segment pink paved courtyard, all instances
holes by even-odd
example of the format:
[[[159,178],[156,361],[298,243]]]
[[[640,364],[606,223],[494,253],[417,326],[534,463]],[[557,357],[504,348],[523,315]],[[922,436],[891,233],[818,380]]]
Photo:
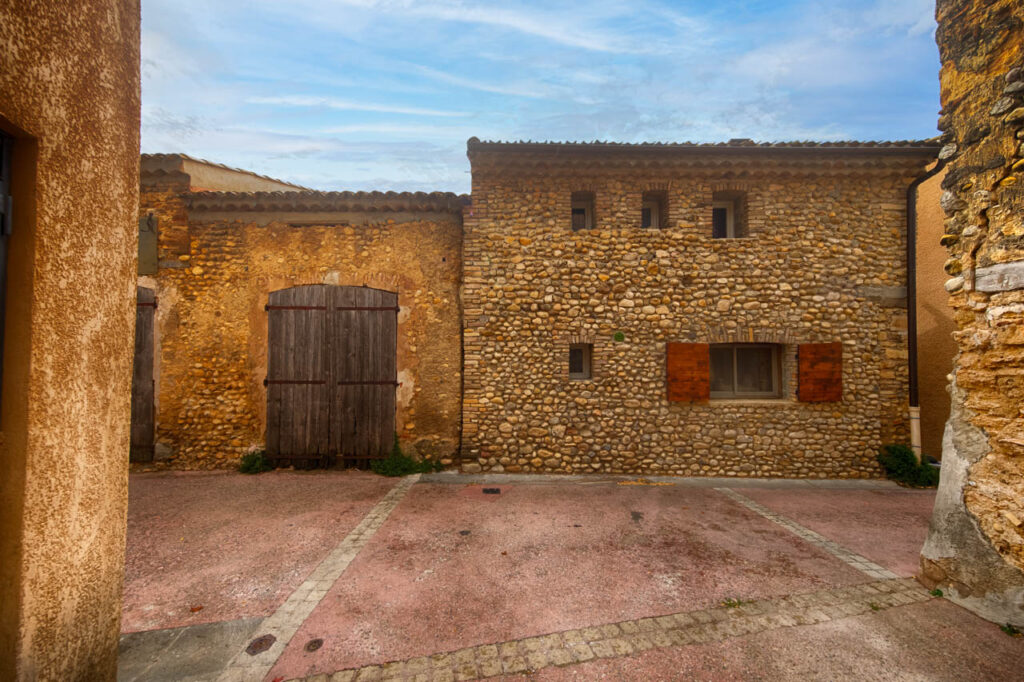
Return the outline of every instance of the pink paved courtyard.
[[[131,477],[122,632],[150,630],[269,615],[396,482],[366,472],[280,472],[249,476],[232,473],[138,473]]]
[[[282,652],[269,662],[263,680],[278,681],[623,621],[717,608],[722,604],[762,602],[862,585],[876,579],[810,540],[744,506],[718,488],[727,488],[899,575],[914,575],[935,491],[908,490],[881,482],[754,482],[671,478],[650,486],[611,478],[499,477],[487,482],[445,474],[426,477],[403,493],[319,597],[299,616]],[[208,659],[209,671],[182,679],[212,678],[261,631],[260,620],[274,613],[344,539],[394,487],[397,481],[362,472],[274,472],[255,476],[221,473],[140,474],[132,477],[123,632],[132,633],[122,672],[123,680],[174,679],[177,661]],[[970,653],[978,646],[1005,653],[1000,662],[1024,655],[1024,644],[945,600],[934,600],[802,627],[786,627],[716,642],[657,649],[537,671],[539,679],[834,679],[840,677],[897,677],[987,679],[1005,668]],[[202,641],[230,632],[212,652]],[[197,627],[194,645],[174,638]],[[954,655],[965,672],[945,667]],[[928,655],[933,642],[943,653]]]

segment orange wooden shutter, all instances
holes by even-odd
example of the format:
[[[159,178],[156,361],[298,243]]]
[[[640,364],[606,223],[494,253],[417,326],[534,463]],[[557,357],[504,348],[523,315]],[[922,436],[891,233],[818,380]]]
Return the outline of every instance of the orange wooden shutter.
[[[710,396],[710,372],[709,345],[700,343],[666,343],[667,397],[670,402],[706,402]]]
[[[838,402],[842,400],[842,344],[837,342],[820,344],[801,344],[798,348],[798,397],[800,402]]]

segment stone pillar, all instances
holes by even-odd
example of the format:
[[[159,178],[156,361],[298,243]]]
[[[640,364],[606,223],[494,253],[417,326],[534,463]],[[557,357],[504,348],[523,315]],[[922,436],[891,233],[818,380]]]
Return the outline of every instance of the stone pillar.
[[[941,205],[946,215],[943,242],[951,252],[945,266],[957,330],[954,334],[958,347],[952,379],[952,409],[944,436],[941,480],[930,530],[922,554],[923,581],[929,586],[940,586],[952,600],[995,622],[1024,625],[1024,145],[1024,24],[1018,0],[938,0],[937,8],[943,110],[939,122],[945,145],[940,155],[950,164],[942,185]]]

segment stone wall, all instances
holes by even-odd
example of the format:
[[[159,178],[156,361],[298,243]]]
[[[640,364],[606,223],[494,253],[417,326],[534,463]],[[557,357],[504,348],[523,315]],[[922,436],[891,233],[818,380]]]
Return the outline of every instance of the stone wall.
[[[898,155],[812,150],[790,153],[757,148],[719,153],[702,149],[631,151],[624,145],[601,153],[584,145],[497,145],[470,140],[474,203],[465,215],[463,471],[622,472],[656,474],[817,477],[867,477],[880,475],[874,456],[883,442],[908,441],[905,284],[905,190],[936,150],[923,147]],[[669,403],[666,398],[665,343],[670,342],[764,342],[782,345],[782,399]],[[796,346],[804,342],[843,343],[843,402],[813,404],[796,401]],[[711,239],[712,196],[721,189],[747,193],[748,238]],[[669,221],[667,229],[640,229],[641,196],[651,189],[666,193]],[[596,229],[573,232],[569,223],[572,192],[594,192]],[[570,381],[567,371],[568,345],[579,342],[593,344],[593,380]]]
[[[11,188],[13,205],[7,279],[0,446],[0,680],[111,680],[115,678],[122,589],[127,501],[130,392],[135,276],[135,209],[138,200],[139,128],[139,2],[132,0],[0,2],[0,130],[15,138]]]
[[[945,267],[957,327],[952,409],[944,440],[942,478],[929,536],[922,553],[923,576],[930,585],[941,585],[954,600],[990,619],[1024,626],[1024,38],[1024,21],[1017,1],[939,0],[937,8],[943,110],[938,124],[946,144],[941,156],[950,160],[940,203],[947,216],[943,241],[951,253]]]
[[[451,463],[459,444],[461,371],[459,285],[461,270],[461,200],[453,195],[404,195],[316,193],[187,193],[187,179],[167,176],[144,183],[141,205],[142,215],[152,212],[158,221],[159,274],[140,278],[140,285],[154,288],[158,298],[156,333],[157,431],[156,466],[191,469],[233,467],[247,450],[264,445],[266,422],[267,313],[264,309],[271,291],[307,284],[365,285],[399,293],[397,428],[403,447],[410,452]]]

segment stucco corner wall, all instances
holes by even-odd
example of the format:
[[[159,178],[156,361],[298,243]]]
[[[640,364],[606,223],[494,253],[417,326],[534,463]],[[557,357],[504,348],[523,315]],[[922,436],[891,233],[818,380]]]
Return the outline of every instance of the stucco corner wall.
[[[1024,626],[1024,332],[1024,50],[1024,21],[1017,0],[938,0],[937,9],[943,110],[938,123],[946,146],[940,155],[950,159],[939,202],[946,215],[944,243],[950,248],[944,267],[957,329],[952,408],[944,442],[942,478],[928,538],[921,555],[924,582],[943,587],[955,601],[994,621]]]
[[[52,1],[43,3],[2,3],[0,11],[0,128],[16,137],[12,192],[15,206],[9,260],[0,455],[0,678],[23,680],[102,680],[115,678],[125,538],[130,384],[134,318],[135,242],[139,132],[139,3],[135,0]]]

